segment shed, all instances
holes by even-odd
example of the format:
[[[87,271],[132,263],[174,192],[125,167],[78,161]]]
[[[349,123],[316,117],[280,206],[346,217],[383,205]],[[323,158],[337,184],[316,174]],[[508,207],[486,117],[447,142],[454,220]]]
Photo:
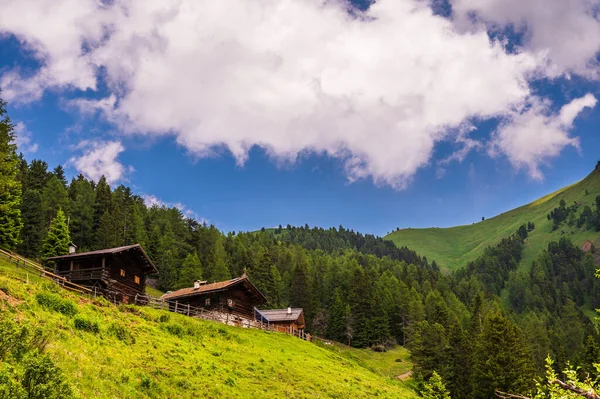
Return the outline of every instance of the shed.
[[[185,288],[165,294],[160,298],[171,303],[185,304],[223,315],[225,323],[231,320],[229,316],[234,316],[233,320],[241,321],[243,319],[248,322],[253,320],[255,306],[259,306],[267,302],[265,296],[255,287],[244,272],[242,276],[229,280],[219,282],[209,283],[202,281],[195,281],[193,287]]]
[[[144,295],[147,276],[158,271],[142,247],[138,244],[81,253],[71,253],[67,255],[52,257],[47,259],[54,262],[54,273],[71,281],[78,284],[95,288],[102,294],[116,300],[127,303],[132,302],[136,294]]]
[[[255,316],[257,322],[267,323],[277,330],[286,332],[297,331],[302,331],[305,327],[305,322],[304,313],[302,308],[293,308],[289,307],[286,309],[281,309],[261,310],[255,309],[256,314]]]

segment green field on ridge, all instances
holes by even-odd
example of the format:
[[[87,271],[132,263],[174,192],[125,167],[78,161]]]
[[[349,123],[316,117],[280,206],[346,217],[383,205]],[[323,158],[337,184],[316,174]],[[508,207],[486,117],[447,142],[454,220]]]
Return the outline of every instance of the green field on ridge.
[[[392,374],[410,368],[407,351],[400,348],[381,354],[334,345],[319,345],[278,333],[232,327],[154,309],[129,305],[115,306],[102,299],[91,299],[68,292],[51,282],[17,268],[0,257],[0,320],[16,320],[19,324],[41,329],[51,337],[45,352],[63,372],[78,398],[278,398],[282,397],[305,398],[414,398],[419,397]],[[46,296],[69,302],[77,314],[66,315],[49,309],[39,298]],[[86,331],[76,327],[78,320],[85,320],[98,327],[97,331]]]
[[[448,228],[424,228],[420,229],[408,228],[393,232],[385,237],[399,246],[406,246],[432,261],[436,261],[442,270],[448,272],[464,266],[481,255],[486,247],[495,245],[503,238],[513,234],[523,223],[534,222],[535,230],[531,231],[526,241],[522,263],[525,267],[521,270],[526,270],[531,263],[547,246],[550,241],[557,241],[563,236],[569,237],[575,244],[580,245],[586,240],[594,241],[600,236],[600,232],[589,230],[585,231],[575,226],[571,227],[564,223],[557,231],[552,231],[552,221],[547,219],[547,215],[564,200],[568,206],[576,202],[581,205],[578,209],[578,215],[586,204],[592,206],[597,195],[600,195],[600,171],[596,170],[579,182],[543,197],[531,203],[478,223]]]

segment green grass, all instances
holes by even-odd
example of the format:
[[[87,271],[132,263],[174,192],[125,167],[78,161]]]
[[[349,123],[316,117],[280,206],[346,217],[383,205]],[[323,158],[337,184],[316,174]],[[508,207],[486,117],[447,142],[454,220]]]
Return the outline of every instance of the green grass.
[[[396,378],[412,370],[412,363],[410,360],[410,352],[405,348],[401,346],[397,346],[384,352],[378,352],[353,348],[348,346],[337,343],[332,343],[331,350],[357,362],[365,367],[370,369],[379,374],[392,378]]]
[[[9,317],[21,323],[42,328],[52,336],[46,351],[64,373],[79,397],[84,398],[277,398],[285,397],[302,398],[417,398],[416,394],[402,382],[390,377],[410,366],[405,360],[395,365],[392,359],[409,357],[401,347],[381,355],[349,348],[339,349],[326,348],[284,334],[231,327],[207,321],[194,319],[164,311],[130,305],[116,307],[102,299],[92,300],[66,291],[47,280],[31,279],[27,282],[13,265],[0,258],[0,317]],[[65,308],[65,303],[73,303],[76,313],[56,311]]]
[[[153,297],[158,298],[159,298],[165,293],[155,288],[148,286],[146,286],[145,289],[146,294]]]
[[[475,224],[449,228],[403,229],[392,233],[385,237],[399,246],[406,246],[431,260],[435,260],[443,271],[447,272],[462,267],[482,254],[485,248],[497,244],[501,239],[514,233],[520,225],[532,221],[536,227],[530,234],[526,242],[521,270],[527,270],[531,263],[547,245],[550,241],[559,239],[563,235],[572,239],[574,243],[580,245],[587,239],[594,241],[600,234],[594,231],[582,231],[574,227],[568,227],[565,222],[557,231],[552,232],[552,221],[547,221],[547,214],[558,205],[563,198],[569,207],[575,201],[582,204],[578,211],[582,210],[584,205],[592,205],[595,201],[595,197],[600,194],[600,172],[596,171],[581,181],[537,200],[529,204]],[[590,194],[585,195],[586,188]]]

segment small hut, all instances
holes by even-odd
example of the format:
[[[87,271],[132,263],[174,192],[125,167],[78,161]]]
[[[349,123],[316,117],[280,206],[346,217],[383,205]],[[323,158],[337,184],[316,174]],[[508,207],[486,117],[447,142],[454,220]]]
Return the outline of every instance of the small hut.
[[[68,255],[58,256],[47,259],[54,262],[54,273],[72,282],[95,289],[98,293],[120,302],[131,303],[136,295],[144,295],[147,275],[157,273],[156,268],[142,247],[138,244],[81,253],[77,253],[75,245],[71,244]]]
[[[304,313],[302,308],[293,308],[289,307],[286,309],[281,309],[261,310],[255,309],[256,316],[255,314],[256,321],[270,326],[274,329],[278,331],[291,333],[295,331],[302,332],[305,327],[305,322]]]
[[[210,313],[220,321],[229,324],[247,326],[254,321],[254,306],[259,306],[267,302],[265,297],[250,281],[245,273],[242,276],[229,280],[219,282],[209,283],[205,281],[195,281],[193,287],[185,288],[165,294],[160,298],[170,303],[170,309],[175,303],[177,307],[182,306],[189,305],[193,307],[202,309]]]

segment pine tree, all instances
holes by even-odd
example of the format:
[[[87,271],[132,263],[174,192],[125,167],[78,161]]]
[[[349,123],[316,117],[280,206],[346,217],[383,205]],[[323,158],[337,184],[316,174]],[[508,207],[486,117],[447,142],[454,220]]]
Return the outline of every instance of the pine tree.
[[[42,240],[44,236],[45,226],[45,219],[42,207],[42,199],[38,190],[28,190],[23,197],[23,202],[21,208],[23,223],[23,228],[21,231],[21,242],[18,248],[20,253],[28,257],[34,258],[38,257],[40,253]]]
[[[101,177],[96,185],[95,191],[94,214],[94,229],[99,228],[100,220],[105,213],[110,211],[112,203],[112,198],[111,189],[106,180],[105,176],[101,176]]]
[[[421,394],[424,399],[451,399],[451,397],[442,380],[442,379],[438,373],[434,371],[432,375],[426,383],[425,383]]]
[[[60,208],[66,214],[68,214],[69,204],[68,191],[55,175],[51,175],[42,191],[42,201],[45,220],[45,225],[49,226],[50,222],[54,217]]]
[[[52,173],[53,175],[57,177],[58,180],[62,183],[65,188],[67,188],[67,181],[65,175],[64,168],[60,165],[59,165],[55,167]]]
[[[199,258],[197,253],[194,252],[187,255],[181,267],[178,282],[174,288],[178,289],[192,286],[195,280],[202,280],[202,266]]]
[[[91,249],[93,245],[94,209],[93,207],[95,199],[94,189],[89,181],[80,175],[77,180],[73,179],[69,187],[71,202],[71,220],[69,225],[73,241],[82,250]]]
[[[494,397],[495,390],[506,392],[526,392],[533,387],[533,380],[535,373],[530,353],[523,340],[519,329],[507,319],[497,312],[489,313],[484,321],[481,334],[477,341],[474,356],[473,379],[473,397],[482,399]]]
[[[62,210],[60,208],[51,223],[47,234],[44,240],[42,248],[42,255],[44,259],[55,256],[58,256],[67,254],[69,249],[69,245],[71,241],[65,216]]]
[[[223,281],[231,279],[231,273],[229,268],[227,264],[227,255],[224,246],[223,239],[219,238],[215,244],[213,255],[214,264],[213,265],[213,272],[210,280],[214,282]]]
[[[14,128],[6,112],[6,103],[0,99],[0,247],[13,248],[20,242],[20,232],[22,227],[21,214],[21,203],[22,189],[20,181],[17,180],[17,175],[19,171],[19,159],[17,155],[17,147],[14,143]]]
[[[309,279],[308,264],[306,257],[303,253],[298,255],[297,263],[292,271],[292,277],[289,302],[290,306],[302,308],[304,309],[305,317],[307,320],[307,325],[310,326],[310,324],[312,313],[312,292]]]
[[[326,336],[331,339],[344,343],[346,342],[347,332],[347,321],[348,317],[346,304],[342,300],[340,287],[339,287],[334,290],[333,300],[328,312],[328,319],[327,323]]]

